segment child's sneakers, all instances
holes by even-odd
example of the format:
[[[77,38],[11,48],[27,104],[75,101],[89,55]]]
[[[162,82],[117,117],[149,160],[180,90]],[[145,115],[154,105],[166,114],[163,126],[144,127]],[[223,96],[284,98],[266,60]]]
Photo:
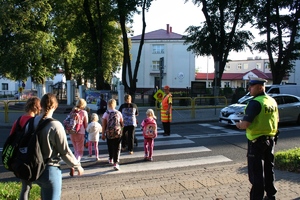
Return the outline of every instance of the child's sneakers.
[[[114,169],[116,170],[120,170],[119,164],[117,163],[114,164]]]
[[[147,161],[148,159],[148,155],[146,153],[144,156],[144,161]]]
[[[146,153],[144,156],[144,161],[153,161],[153,158],[152,157],[148,157],[148,155]]]

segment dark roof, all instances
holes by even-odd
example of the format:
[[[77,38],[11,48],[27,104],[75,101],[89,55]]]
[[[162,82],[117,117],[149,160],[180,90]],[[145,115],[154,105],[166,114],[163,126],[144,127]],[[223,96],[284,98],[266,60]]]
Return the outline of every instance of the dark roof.
[[[244,76],[250,72],[254,73],[256,75],[260,78],[266,79],[268,80],[272,80],[272,73],[265,73],[257,69],[253,69],[253,70],[243,73],[223,73],[222,78],[222,80],[242,80]],[[213,80],[214,78],[214,73],[196,73],[195,80],[204,80],[208,79],[209,80]]]
[[[146,33],[145,32],[144,40],[181,40],[183,36],[183,35],[178,34],[170,31],[168,33],[168,31],[163,29],[159,29],[159,30],[154,31]],[[139,35],[131,37],[131,40],[140,40],[142,35]]]

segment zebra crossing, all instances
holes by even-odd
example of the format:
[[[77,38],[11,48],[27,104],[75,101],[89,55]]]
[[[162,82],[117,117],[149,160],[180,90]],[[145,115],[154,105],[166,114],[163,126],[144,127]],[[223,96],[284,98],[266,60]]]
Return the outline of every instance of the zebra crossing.
[[[108,154],[103,152],[107,152],[107,148],[106,141],[99,140],[99,156],[101,164],[96,167],[89,167],[85,169],[85,176],[104,175],[108,174],[123,173],[145,171],[152,170],[167,169],[172,168],[193,166],[200,165],[217,163],[226,162],[231,162],[232,160],[222,155],[207,156],[182,159],[175,160],[155,161],[155,156],[171,156],[183,154],[211,152],[211,150],[205,146],[187,147],[188,145],[191,146],[196,143],[192,140],[193,137],[186,136],[182,136],[178,134],[174,133],[167,137],[162,135],[163,130],[159,129],[158,132],[158,136],[155,140],[154,157],[154,162],[134,162],[126,163],[126,159],[134,159],[142,161],[144,157],[143,138],[142,131],[137,130],[135,134],[137,138],[138,142],[138,147],[135,147],[134,154],[130,155],[126,152],[121,152],[120,159],[120,166],[121,170],[117,171],[114,170],[111,165],[108,164]],[[82,163],[87,162],[96,162],[94,157],[87,157],[88,153],[88,149],[85,149],[84,156],[81,161]],[[69,170],[65,169],[67,170],[63,170],[63,178],[69,178]],[[73,148],[70,140],[68,140],[70,148],[73,150]],[[173,149],[172,145],[176,146]],[[165,149],[160,149],[165,147]]]

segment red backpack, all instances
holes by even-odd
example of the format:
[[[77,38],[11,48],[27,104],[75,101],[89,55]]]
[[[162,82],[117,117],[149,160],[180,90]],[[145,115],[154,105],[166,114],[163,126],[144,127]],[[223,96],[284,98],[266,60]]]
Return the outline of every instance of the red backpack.
[[[67,117],[63,122],[64,127],[67,134],[71,134],[78,133],[83,123],[83,120],[80,114],[80,111],[74,110],[72,110]]]

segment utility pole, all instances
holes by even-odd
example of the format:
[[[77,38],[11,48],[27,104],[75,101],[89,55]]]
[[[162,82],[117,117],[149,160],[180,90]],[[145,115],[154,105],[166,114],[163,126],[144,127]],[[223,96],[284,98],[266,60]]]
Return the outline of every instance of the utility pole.
[[[160,89],[162,89],[162,82],[164,70],[164,57],[161,57],[160,60],[160,67],[159,65],[160,73]]]

